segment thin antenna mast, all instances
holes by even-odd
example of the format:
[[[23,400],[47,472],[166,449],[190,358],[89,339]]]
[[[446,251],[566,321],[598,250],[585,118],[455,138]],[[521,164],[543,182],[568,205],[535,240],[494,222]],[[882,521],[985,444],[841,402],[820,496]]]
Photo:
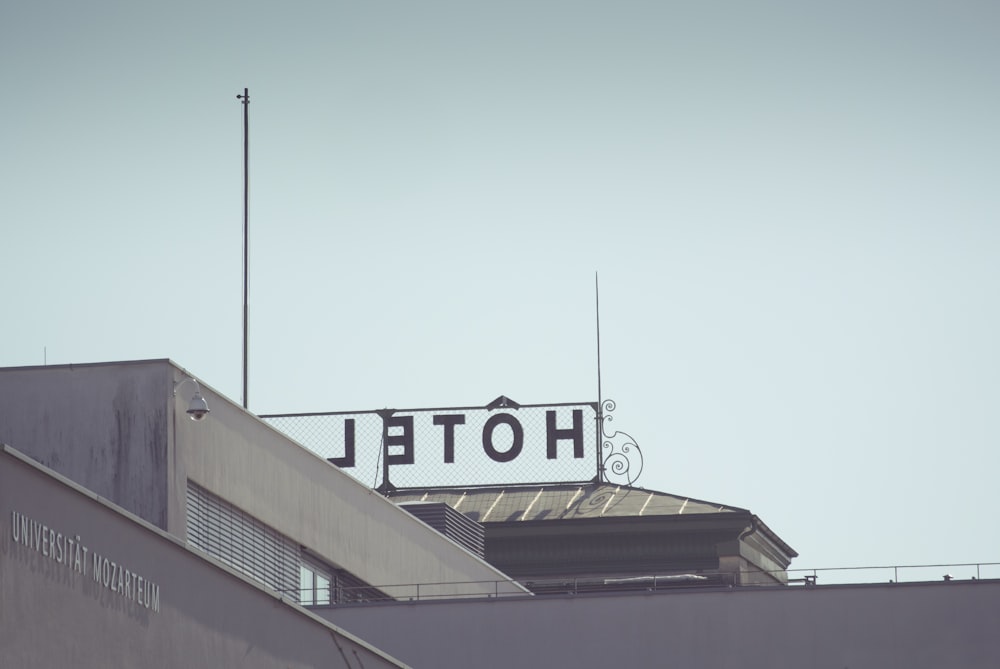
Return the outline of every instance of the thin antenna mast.
[[[599,288],[598,273],[595,271],[595,301],[596,323],[597,368],[597,380],[598,402],[600,404],[602,399],[601,380],[601,362],[600,339],[600,324],[599,301]]]
[[[237,95],[237,99],[242,100],[244,115],[244,187],[243,246],[243,346],[242,369],[243,393],[243,408],[248,410],[248,116],[249,94],[246,87],[243,95]]]
[[[630,486],[638,479],[643,467],[643,458],[641,450],[633,437],[617,429],[611,434],[607,434],[604,429],[604,423],[613,419],[610,415],[606,416],[604,412],[613,412],[616,406],[613,400],[604,400],[602,395],[601,380],[600,329],[599,286],[597,271],[595,272],[595,301],[597,344],[597,375],[598,401],[596,414],[597,430],[597,475],[594,481],[599,484],[611,481],[605,474],[610,469],[612,477],[622,477],[626,479],[625,485]],[[608,451],[606,457],[601,458],[604,451]]]
[[[599,302],[599,283],[598,272],[595,271],[595,303],[596,325],[597,371],[597,393],[598,399],[596,417],[596,442],[596,468],[597,470],[596,479],[599,484],[605,481],[604,468],[601,456],[604,418],[603,413],[603,403],[601,381],[600,323]]]

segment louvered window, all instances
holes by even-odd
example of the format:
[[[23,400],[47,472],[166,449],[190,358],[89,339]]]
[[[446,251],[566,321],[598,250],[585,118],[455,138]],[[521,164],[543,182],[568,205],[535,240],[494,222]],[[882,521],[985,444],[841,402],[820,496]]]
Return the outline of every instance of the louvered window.
[[[301,558],[299,545],[249,514],[189,480],[187,490],[187,537],[189,544],[220,560],[234,569],[288,596],[298,598]]]

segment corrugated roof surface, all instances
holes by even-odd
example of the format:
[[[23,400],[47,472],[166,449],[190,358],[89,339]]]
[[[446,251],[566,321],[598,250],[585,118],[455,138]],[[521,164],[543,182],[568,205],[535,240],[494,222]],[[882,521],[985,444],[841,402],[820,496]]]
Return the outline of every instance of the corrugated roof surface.
[[[444,502],[477,522],[499,522],[531,520],[607,517],[625,517],[706,514],[725,512],[743,512],[743,509],[661,492],[604,483],[575,483],[569,484],[529,485],[442,489],[408,489],[395,491],[390,497],[396,503],[420,501]]]

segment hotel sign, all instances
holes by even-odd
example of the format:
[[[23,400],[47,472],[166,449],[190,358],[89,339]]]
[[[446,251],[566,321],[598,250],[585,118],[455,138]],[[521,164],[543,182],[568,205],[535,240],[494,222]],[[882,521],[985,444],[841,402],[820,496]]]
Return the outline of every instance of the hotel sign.
[[[436,437],[421,445],[431,458],[436,450],[440,454],[442,465],[455,463],[456,431],[463,432],[463,443],[472,438],[489,459],[497,463],[511,462],[521,456],[525,446],[525,427],[514,413],[496,412],[483,417],[482,427],[473,431],[464,429],[470,418],[468,410],[460,413],[430,413],[431,424],[440,428]],[[583,411],[579,408],[569,411],[570,423],[559,426],[559,412],[555,409],[547,409],[545,413],[544,451],[546,459],[553,460],[559,458],[560,444],[565,443],[575,459],[582,459],[585,453]],[[415,422],[417,414],[387,412],[382,415],[386,428],[385,443],[389,448],[398,447],[399,452],[387,456],[389,465],[415,465]],[[356,463],[356,417],[343,417],[344,455],[329,459],[340,467],[354,467]],[[541,451],[541,444],[539,440],[528,447]]]
[[[398,410],[392,409],[365,411],[261,416],[264,420],[368,485],[381,481],[378,488],[492,484],[532,481],[577,481],[594,479],[601,468],[599,417],[599,405],[594,402],[522,405],[502,395],[486,406]]]

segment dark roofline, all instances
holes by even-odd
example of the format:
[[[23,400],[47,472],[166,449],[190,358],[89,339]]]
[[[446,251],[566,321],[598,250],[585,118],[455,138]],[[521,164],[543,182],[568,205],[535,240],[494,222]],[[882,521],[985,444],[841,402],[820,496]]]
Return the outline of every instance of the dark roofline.
[[[749,509],[692,497],[680,494],[609,482],[603,482],[599,483],[592,479],[583,481],[541,482],[505,484],[490,484],[463,486],[437,486],[398,488],[388,495],[389,498],[398,495],[411,495],[423,493],[430,493],[434,494],[447,493],[458,494],[480,492],[514,490],[523,490],[543,488],[566,488],[607,486],[617,488],[628,493],[632,492],[666,496],[686,499],[692,502],[725,509],[729,512],[750,513]]]
[[[798,552],[783,540],[762,520],[757,515],[753,515],[753,521],[757,529],[766,537],[791,557],[794,558],[799,556]]]
[[[745,512],[724,512],[639,516],[635,515],[613,516],[595,516],[576,518],[558,518],[538,520],[514,520],[494,521],[487,523],[491,529],[506,529],[531,532],[557,533],[565,530],[575,532],[588,528],[601,528],[610,532],[666,525],[704,525],[704,529],[714,526],[726,526],[734,531],[750,529],[753,525],[753,514]]]
[[[793,558],[799,556],[798,552],[773,531],[760,517],[746,509],[671,493],[634,486],[620,485],[608,482],[599,483],[594,480],[541,483],[495,484],[467,486],[453,486],[401,488],[393,492],[388,498],[424,494],[450,494],[455,495],[496,492],[514,490],[561,489],[611,487],[630,493],[648,494],[685,499],[708,506],[717,507],[718,511],[711,513],[692,513],[674,516],[650,516],[649,518],[691,519],[673,522],[692,522],[696,519],[707,520],[717,516],[726,516],[728,520],[743,519],[749,532],[757,531],[768,541]],[[544,522],[546,527],[554,529],[561,523],[572,523],[577,524],[595,521],[620,524],[631,518],[641,518],[638,516],[610,516],[606,518],[552,518],[539,521],[528,520],[508,521],[490,521],[491,525],[501,527],[508,525],[524,527],[524,523]]]

